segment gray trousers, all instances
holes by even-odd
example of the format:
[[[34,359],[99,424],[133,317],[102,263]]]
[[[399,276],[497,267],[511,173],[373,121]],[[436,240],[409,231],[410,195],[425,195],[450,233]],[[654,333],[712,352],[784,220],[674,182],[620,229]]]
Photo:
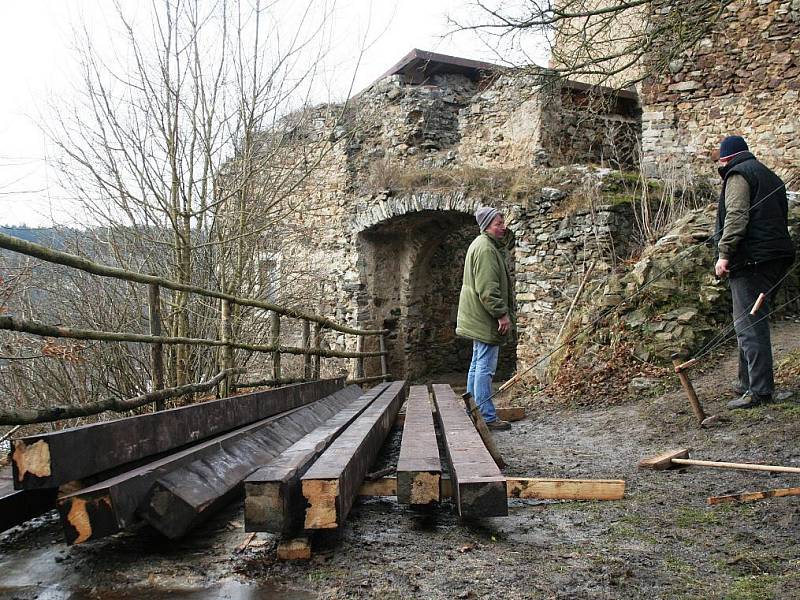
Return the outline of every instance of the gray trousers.
[[[730,286],[732,295],[734,323],[739,349],[739,381],[743,387],[759,397],[771,396],[774,390],[773,361],[771,346],[769,320],[770,304],[779,286],[775,287],[784,275],[791,263],[780,259],[738,269],[730,274]],[[768,297],[754,316],[749,314],[760,293],[768,293]]]

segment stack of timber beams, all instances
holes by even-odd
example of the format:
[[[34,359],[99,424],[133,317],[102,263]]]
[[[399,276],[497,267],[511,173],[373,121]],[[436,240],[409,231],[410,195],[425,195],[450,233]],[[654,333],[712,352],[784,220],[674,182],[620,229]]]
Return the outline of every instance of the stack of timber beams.
[[[369,468],[377,456],[405,398],[406,381],[395,382],[358,417],[330,446],[301,478],[303,494],[309,505],[306,511],[304,527],[311,530],[336,528],[343,524],[358,494],[362,482]]]
[[[400,452],[397,467],[397,498],[400,503],[415,505],[426,505],[439,502],[440,494],[441,465],[432,411],[426,386],[412,386],[409,391]]]
[[[154,479],[141,477],[126,487],[134,493],[134,498],[116,497],[117,505],[123,516],[111,522],[109,510],[110,497],[98,491],[106,482],[117,482],[134,471],[147,472],[150,464],[177,454],[185,453],[190,445],[268,417],[294,410],[342,389],[344,381],[340,378],[297,384],[188,406],[175,409],[104,422],[12,440],[11,458],[14,488],[28,492],[40,489],[52,497],[57,493],[68,542],[72,543],[111,533],[133,523],[137,508],[136,499],[146,495]],[[70,514],[77,520],[70,524]]]
[[[459,516],[463,518],[478,518],[496,516],[507,516],[508,512],[506,481],[481,439],[471,420],[466,414],[463,402],[458,398],[449,385],[433,384],[433,392],[437,410],[437,415],[450,467],[450,476],[453,498]]]
[[[360,387],[353,385],[314,403],[259,422],[211,441],[213,448],[210,452],[196,453],[196,459],[161,476],[152,487],[142,513],[143,519],[169,539],[180,538],[217,509],[240,495],[246,477],[278,456],[295,442],[352,403],[360,394]]]
[[[388,389],[389,383],[383,383],[374,387],[322,425],[299,440],[268,465],[255,472],[245,480],[245,530],[249,532],[269,532],[286,536],[294,535],[302,529],[305,517],[306,500],[303,496],[300,478],[304,475],[313,463],[357,417]]]

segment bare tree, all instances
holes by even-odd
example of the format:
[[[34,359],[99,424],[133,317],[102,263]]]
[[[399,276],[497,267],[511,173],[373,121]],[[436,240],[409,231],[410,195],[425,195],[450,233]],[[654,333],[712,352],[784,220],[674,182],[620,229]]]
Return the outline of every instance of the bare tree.
[[[725,9],[734,0],[684,0],[680,2],[669,0],[521,0],[517,2],[496,4],[481,0],[475,0],[476,16],[470,21],[450,18],[458,30],[477,30],[491,47],[508,46],[523,50],[534,41],[544,44],[549,52],[551,67],[556,75],[589,83],[607,85],[621,89],[635,85],[650,76],[656,76],[666,71],[670,63],[712,31]]]
[[[262,295],[268,292],[256,276],[266,233],[291,210],[292,191],[316,166],[308,157],[287,152],[280,119],[307,99],[328,41],[328,23],[333,4],[330,0],[309,0],[296,6],[278,2],[225,2],[198,0],[179,0],[152,4],[153,22],[143,26],[116,5],[119,65],[111,65],[96,49],[90,33],[83,30],[80,42],[82,104],[68,110],[60,109],[51,133],[62,152],[61,169],[66,183],[85,207],[89,222],[102,226],[89,231],[110,261],[135,270],[158,273],[182,283],[192,283],[239,295]],[[170,292],[163,312],[167,335],[208,337],[218,326],[218,306],[180,292]],[[169,371],[172,384],[181,385],[192,377],[216,370],[216,352],[179,346],[170,354]],[[130,291],[129,300],[142,307],[145,290]]]

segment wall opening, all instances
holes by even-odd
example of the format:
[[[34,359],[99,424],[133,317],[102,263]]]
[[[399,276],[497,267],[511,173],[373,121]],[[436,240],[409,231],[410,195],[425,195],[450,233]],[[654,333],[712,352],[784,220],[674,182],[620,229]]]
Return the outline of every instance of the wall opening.
[[[404,378],[414,381],[433,381],[438,375],[466,373],[470,363],[472,342],[455,336],[456,317],[464,260],[467,248],[478,232],[473,215],[455,211],[428,210],[393,217],[360,233],[358,238],[359,266],[366,293],[360,296],[360,312],[367,317],[370,325],[388,329],[387,343],[389,370],[395,378]],[[507,377],[515,368],[516,350],[506,346],[501,352],[501,362],[498,366],[498,378]]]

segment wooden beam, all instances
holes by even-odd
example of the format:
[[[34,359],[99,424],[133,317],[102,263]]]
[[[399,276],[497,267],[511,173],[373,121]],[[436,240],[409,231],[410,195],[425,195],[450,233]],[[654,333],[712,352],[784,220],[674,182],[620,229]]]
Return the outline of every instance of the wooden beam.
[[[675,458],[687,458],[689,455],[689,448],[668,451],[656,456],[643,459],[638,463],[638,467],[642,469],[665,470],[673,467],[672,460]]]
[[[408,401],[406,405],[406,416],[397,466],[397,493],[398,501],[405,504],[424,505],[439,502],[440,492],[441,465],[436,435],[427,386],[412,386],[409,391]]]
[[[67,544],[79,543],[113,534],[139,521],[137,512],[147,498],[152,486],[159,478],[172,471],[218,452],[219,448],[239,437],[245,436],[278,420],[284,420],[274,428],[277,436],[285,437],[296,427],[286,422],[285,417],[291,415],[300,408],[265,419],[178,451],[70,494],[66,494],[57,501]]]
[[[12,440],[12,464],[14,471],[14,484],[17,489],[55,488],[63,484],[88,477],[136,460],[162,453],[184,445],[211,437],[256,421],[303,405],[328,395],[343,387],[343,379],[339,378],[299,384],[186,406],[180,408],[94,424]]]
[[[495,516],[504,516],[508,515],[506,482],[495,462],[484,445],[470,418],[465,414],[463,402],[455,394],[449,385],[433,384],[434,397],[437,408],[437,415],[450,467],[450,475],[457,512],[460,517],[473,518]]]
[[[292,536],[303,527],[306,504],[300,480],[313,463],[348,426],[390,386],[386,382],[372,388],[286,450],[278,458],[251,474],[245,481],[245,531],[263,531]]]
[[[28,490],[15,490],[12,481],[12,471],[10,467],[0,468],[0,532],[22,523],[55,508],[56,503],[57,489]]]
[[[590,480],[568,479],[522,478],[507,478],[507,493],[509,498],[532,499],[587,500],[618,500],[623,498],[625,489],[625,480]]]
[[[508,477],[507,482],[507,497],[523,499],[580,500],[618,500],[624,497],[625,482],[621,480],[589,480],[530,478]],[[385,477],[374,481],[365,481],[359,490],[359,496],[368,497],[397,496],[397,477]],[[444,499],[452,497],[451,479],[444,477],[440,481],[440,497]]]
[[[309,538],[305,536],[295,538],[282,540],[278,544],[276,553],[279,560],[287,561],[294,560],[307,560],[311,558],[311,546]]]
[[[749,492],[731,495],[715,496],[709,497],[706,502],[710,505],[715,505],[728,502],[750,502],[769,498],[795,496],[800,496],[800,487],[793,487],[789,488],[779,488],[754,492]]]
[[[250,429],[246,435],[236,435],[219,443],[216,451],[161,476],[154,484],[145,503],[139,510],[143,518],[152,526],[170,539],[180,538],[232,499],[241,495],[244,479],[261,466],[272,460],[305,435],[338,413],[360,396],[361,390],[356,386],[352,386],[266,423],[263,427]]]
[[[386,391],[350,425],[322,455],[301,479],[303,494],[309,504],[305,520],[305,529],[318,529],[335,528],[342,524],[348,515],[364,477],[380,450],[399,409],[405,398],[406,382],[393,382]]]

